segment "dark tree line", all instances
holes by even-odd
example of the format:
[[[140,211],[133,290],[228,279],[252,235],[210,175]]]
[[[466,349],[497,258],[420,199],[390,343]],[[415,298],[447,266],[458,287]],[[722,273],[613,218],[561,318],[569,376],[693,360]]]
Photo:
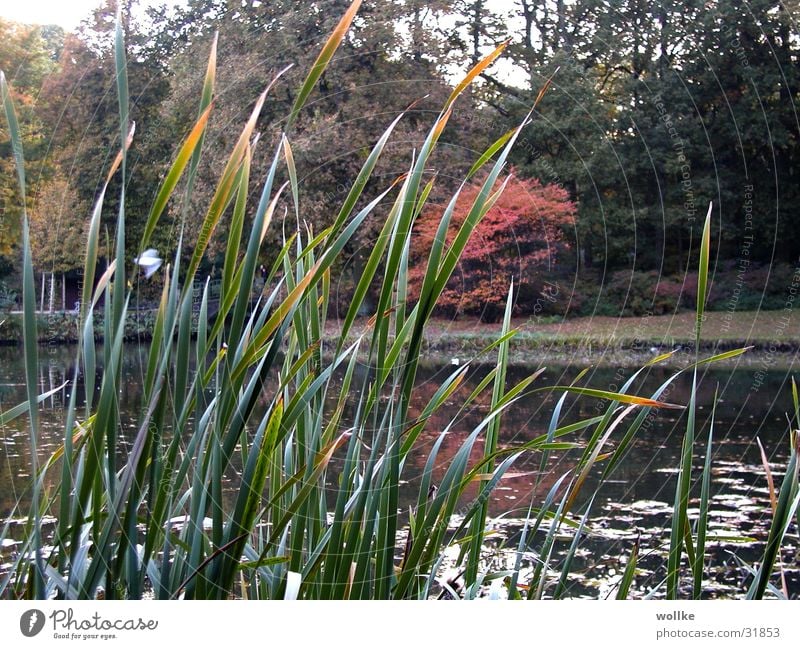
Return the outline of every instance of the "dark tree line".
[[[798,203],[798,4],[773,0],[659,0],[518,0],[501,6],[485,0],[366,0],[349,35],[291,134],[302,183],[302,218],[319,229],[329,223],[370,147],[393,117],[408,108],[371,191],[382,189],[407,169],[409,151],[415,147],[448,94],[454,78],[504,39],[511,39],[502,61],[489,69],[467,103],[460,105],[445,133],[434,191],[446,191],[492,141],[522,120],[548,77],[553,80],[514,152],[512,161],[518,175],[563,188],[578,210],[562,235],[574,254],[559,256],[560,274],[590,281],[621,269],[672,274],[684,272],[710,200],[717,206],[716,263],[734,267],[745,251],[750,264],[798,263],[800,236],[794,225]],[[219,34],[218,91],[193,206],[175,206],[153,243],[166,254],[175,247],[183,216],[190,237],[197,226],[224,160],[253,101],[276,72],[292,64],[263,113],[252,179],[258,184],[298,88],[326,36],[349,4],[346,0],[249,2],[191,0],[182,9],[138,11],[133,0],[123,0],[132,108],[137,127],[128,173],[129,242],[137,241],[160,177],[194,118],[206,61],[215,33]],[[75,34],[1,21],[0,63],[14,86],[25,127],[33,188],[30,197],[37,261],[43,271],[65,272],[80,266],[78,242],[96,192],[117,147],[117,113],[111,49],[115,7],[112,0],[90,15]],[[18,231],[6,132],[0,132],[2,227],[0,234],[0,274],[14,274]],[[380,227],[378,217],[349,252],[351,261],[341,277],[354,276]],[[109,228],[113,228],[115,191],[110,191],[106,206]]]

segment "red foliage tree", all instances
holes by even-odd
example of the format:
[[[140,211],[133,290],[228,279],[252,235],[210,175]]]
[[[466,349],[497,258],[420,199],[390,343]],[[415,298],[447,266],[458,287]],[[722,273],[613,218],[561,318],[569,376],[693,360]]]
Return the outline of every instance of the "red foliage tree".
[[[460,263],[447,285],[438,303],[439,313],[450,316],[476,315],[485,321],[495,321],[502,316],[510,284],[513,278],[516,293],[515,314],[533,314],[542,308],[542,302],[552,303],[558,293],[557,285],[546,281],[548,273],[552,273],[557,258],[569,245],[564,238],[565,227],[574,224],[576,207],[565,190],[557,185],[544,185],[535,179],[521,179],[512,175],[503,192],[475,230],[462,255]],[[431,246],[446,205],[432,206],[421,214],[415,226],[412,241],[409,297],[413,302],[418,298]],[[466,218],[480,190],[481,182],[464,187],[456,204],[448,230],[448,246]],[[501,186],[503,180],[498,180],[494,190]]]

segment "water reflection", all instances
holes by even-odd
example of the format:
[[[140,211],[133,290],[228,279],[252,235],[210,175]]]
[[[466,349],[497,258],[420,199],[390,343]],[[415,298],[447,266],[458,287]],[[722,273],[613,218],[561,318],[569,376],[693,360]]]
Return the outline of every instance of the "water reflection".
[[[736,370],[705,369],[699,376],[698,393],[697,476],[701,470],[716,393],[713,436],[713,471],[709,550],[715,587],[710,596],[741,593],[742,570],[733,555],[752,562],[761,546],[770,518],[769,494],[757,440],[761,440],[778,484],[788,455],[788,413],[792,410],[787,372],[767,372],[757,377],[759,366]],[[663,551],[668,545],[668,525],[685,422],[682,411],[668,410],[648,416],[627,456],[598,494],[586,541],[577,555],[574,570],[582,574],[580,590],[570,594],[599,596],[610,593],[624,570],[624,562],[636,538],[641,538],[640,569],[633,590],[642,595],[662,581]],[[489,391],[461,413],[457,405],[474,390],[489,368],[473,367],[459,390],[448,399],[449,408],[429,421],[405,467],[401,509],[405,512],[416,503],[418,485],[428,456],[441,431],[446,431],[433,476],[434,483],[442,478],[454,453],[489,409]],[[506,547],[515,548],[530,505],[537,506],[558,478],[575,467],[581,450],[554,454],[540,472],[540,455],[524,454],[495,491],[489,507]],[[46,460],[63,442],[63,409],[74,388],[74,347],[41,347],[37,379],[40,393],[54,391],[41,406],[40,463]],[[26,418],[22,417],[0,428],[0,515],[4,520],[26,496],[30,478],[29,443]],[[500,446],[511,447],[545,434],[560,393],[544,391],[527,394],[503,414]],[[125,458],[140,408],[147,349],[131,345],[124,350],[119,459]],[[0,411],[25,401],[24,366],[20,348],[0,348]],[[418,415],[454,368],[450,366],[422,365],[411,415]],[[567,396],[559,423],[564,424],[604,413],[607,402]],[[594,367],[581,384],[602,389],[618,390],[633,372],[630,368]],[[639,375],[630,392],[649,396],[675,372],[655,366]],[[575,379],[582,367],[562,366],[547,369],[535,385],[565,385]],[[661,398],[680,405],[688,403],[692,385],[690,373],[677,377]],[[488,548],[487,560],[499,568],[508,568],[514,557]],[[511,368],[508,379],[512,385],[537,368]],[[787,571],[788,582],[798,591],[797,560]],[[229,498],[234,493],[239,466],[233,465],[229,477]],[[600,467],[584,491],[587,497],[592,493]],[[85,377],[77,375],[78,396],[84,393]],[[481,454],[484,438],[478,438],[473,459]],[[588,430],[567,439],[580,441],[592,433]],[[619,434],[609,439],[608,450],[614,450]],[[467,501],[477,496],[477,484],[466,495]],[[98,367],[95,385],[99,391],[102,367]],[[569,540],[563,539],[556,551],[564,552]],[[798,549],[790,542],[787,546],[789,556]],[[361,367],[362,380],[368,380],[368,369]]]

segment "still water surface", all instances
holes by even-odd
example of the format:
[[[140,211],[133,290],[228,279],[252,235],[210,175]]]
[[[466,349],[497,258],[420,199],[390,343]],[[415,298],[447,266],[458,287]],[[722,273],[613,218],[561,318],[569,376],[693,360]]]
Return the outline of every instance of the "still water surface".
[[[753,562],[761,551],[770,516],[769,493],[757,440],[763,445],[778,486],[788,455],[788,415],[791,411],[790,373],[776,370],[757,378],[757,365],[735,369],[709,369],[702,373],[697,396],[699,423],[696,462],[698,473],[703,462],[715,390],[718,394],[713,431],[713,471],[709,553],[709,597],[741,596],[747,577],[739,561]],[[641,538],[640,561],[634,591],[641,596],[660,586],[664,551],[668,544],[668,528],[685,421],[680,411],[668,410],[648,418],[628,456],[597,495],[587,536],[573,566],[577,584],[571,595],[602,597],[614,590],[636,537]],[[498,533],[497,547],[487,548],[487,563],[499,569],[513,566],[513,554],[498,548],[516,548],[530,505],[537,506],[557,479],[575,466],[579,451],[553,456],[544,474],[539,472],[539,455],[523,456],[494,492],[491,510]],[[0,428],[0,522],[13,514],[16,502],[25,502],[30,476],[29,443],[25,417]],[[512,446],[545,434],[558,394],[537,391],[516,402],[504,415],[500,443]],[[146,360],[146,347],[128,346],[124,353],[120,456],[125,457],[125,441],[133,438]],[[0,411],[25,400],[24,367],[20,348],[0,347]],[[63,442],[63,408],[71,389],[68,385],[41,405],[40,461],[45,461]],[[40,349],[39,390],[44,393],[72,379],[75,349],[61,346]],[[417,481],[433,443],[455,412],[446,412],[419,437],[417,449],[406,466],[403,511],[416,501]],[[480,401],[459,419],[442,446],[436,477],[441,477],[451,456],[489,407]],[[582,386],[618,390],[634,369],[599,365],[582,379]],[[432,364],[422,366],[417,384],[418,406],[423,406],[454,367]],[[604,413],[605,402],[567,398],[560,422],[566,423]],[[790,531],[783,557],[790,590],[800,592],[796,524]],[[568,384],[584,367],[550,366],[537,382],[540,386]],[[648,396],[675,371],[656,367],[643,375],[634,392]],[[663,399],[678,404],[688,404],[692,377],[688,374],[677,379]],[[474,389],[489,368],[475,368],[452,400],[453,408]],[[509,371],[510,384],[538,369],[534,366]],[[237,468],[234,464],[230,476],[230,492],[235,490]],[[570,538],[564,537],[556,553],[564,553]],[[525,558],[535,563],[535,551]],[[580,435],[567,441],[582,441]],[[613,436],[607,450],[613,450]]]

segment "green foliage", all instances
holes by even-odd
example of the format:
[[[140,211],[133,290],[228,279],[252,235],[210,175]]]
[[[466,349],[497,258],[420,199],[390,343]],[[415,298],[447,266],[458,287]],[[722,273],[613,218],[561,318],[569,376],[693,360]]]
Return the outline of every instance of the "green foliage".
[[[561,187],[577,208],[575,224],[564,237],[573,249],[559,261],[567,283],[609,279],[620,270],[666,276],[654,310],[669,311],[676,301],[670,278],[681,276],[700,233],[700,205],[713,196],[720,201],[719,262],[796,263],[797,234],[792,225],[797,186],[790,171],[797,166],[798,41],[793,36],[791,9],[776,0],[756,0],[745,10],[735,0],[645,3],[623,0],[611,10],[594,0],[493,5],[482,0],[365,1],[330,65],[304,89],[300,72],[315,65],[319,37],[332,31],[349,3],[334,0],[318,11],[285,0],[240,4],[195,0],[172,11],[131,12],[131,0],[122,1],[122,29],[131,52],[126,68],[131,120],[138,124],[126,167],[128,254],[146,226],[154,189],[174,158],[175,134],[186,134],[204,78],[196,65],[219,33],[217,104],[207,127],[203,150],[183,200],[170,203],[151,242],[172,259],[181,233],[194,241],[237,131],[229,127],[250,111],[263,81],[284,70],[288,88],[276,92],[258,115],[259,151],[273,149],[292,115],[292,148],[304,197],[296,213],[320,231],[332,223],[332,207],[340,203],[388,116],[406,111],[395,132],[420,147],[430,120],[446,99],[453,70],[478,62],[487,49],[508,38],[505,68],[487,66],[450,116],[441,146],[431,152],[431,167],[449,170],[436,178],[431,198],[444,204],[479,151],[514,129],[527,114],[546,78],[554,78],[509,159],[522,177]],[[35,197],[61,182],[72,206],[57,222],[58,232],[83,232],[102,184],[95,173],[114,156],[119,127],[115,98],[115,67],[108,49],[114,38],[114,2],[106,2],[95,10],[74,34],[4,22],[0,61],[14,85],[29,168],[35,270],[50,271],[56,258],[68,271],[80,267],[67,253],[73,246],[37,243]],[[382,228],[383,212],[371,213],[332,268],[332,282],[340,289],[333,306],[343,313]],[[15,183],[0,183],[0,274],[17,261],[21,232]],[[405,164],[403,148],[387,147],[362,194],[366,203],[381,193],[383,179],[396,177]],[[222,267],[229,220],[219,221],[202,270]],[[530,315],[567,312],[566,301],[527,299],[522,285],[518,305]],[[119,177],[113,178],[104,205],[101,230],[117,221]],[[250,191],[268,173],[270,155],[251,156]],[[601,296],[588,291],[568,312],[581,312]],[[281,230],[273,226],[265,235],[270,246],[281,247]],[[291,110],[314,86],[314,99],[304,111]],[[741,296],[747,307],[759,305],[758,287]],[[2,178],[11,178],[8,156],[0,155]],[[496,298],[490,319],[499,319],[503,298]],[[256,205],[246,205],[244,223],[253,221]],[[766,295],[761,308],[780,306],[772,294]],[[607,314],[615,310],[602,299],[597,307]],[[643,304],[621,310],[626,313],[647,308]],[[681,296],[678,308],[692,308]],[[8,146],[0,132],[0,152]]]
[[[649,271],[618,270],[603,279],[588,277],[575,283],[570,296],[570,315],[627,316],[641,316],[664,315],[695,309],[698,277],[694,271],[677,274],[665,274],[655,270]],[[730,261],[721,263],[710,276],[710,285],[707,304],[708,311],[742,311],[779,310],[784,307],[795,270],[790,264],[778,263],[767,265],[755,263],[742,263]]]
[[[107,2],[96,9],[76,32],[66,35],[56,69],[41,85],[35,112],[46,126],[44,135],[51,149],[49,163],[52,168],[46,177],[40,201],[44,203],[39,209],[34,205],[33,217],[43,210],[48,218],[52,219],[64,239],[71,236],[83,238],[97,194],[103,185],[96,171],[107,167],[118,149],[119,123],[116,93],[116,67],[108,48],[113,42],[115,23],[115,2]],[[130,1],[121,2],[124,28],[131,49],[136,53],[126,64],[130,100],[129,119],[136,124],[138,135],[132,143],[126,170],[129,242],[137,242],[142,233],[154,191],[172,152],[167,137],[174,138],[170,126],[161,122],[159,110],[169,88],[160,60],[142,55],[146,43],[150,38],[146,24],[140,24],[130,13]],[[36,265],[49,272],[55,259],[67,271],[81,268],[82,260],[64,252],[83,250],[83,240],[77,248],[45,240],[34,250]],[[119,175],[111,180],[111,190],[103,204],[102,225],[113,231],[119,207]],[[167,249],[174,247],[177,237],[176,229],[165,222],[153,243]],[[63,204],[57,210],[49,199],[57,193],[64,197]],[[127,253],[133,257],[138,252],[130,245]]]
[[[126,181],[133,147],[128,140],[129,89],[126,83],[122,12],[117,14],[114,49],[119,154],[98,179],[84,253],[84,276],[93,278],[101,247],[100,226],[107,195],[114,195],[116,222],[105,271],[95,286],[86,283],[77,325],[80,336],[70,400],[64,414],[63,444],[38,468],[37,324],[28,223],[23,199],[23,336],[27,375],[27,402],[0,414],[0,423],[29,415],[33,495],[27,515],[29,530],[8,573],[0,577],[0,596],[10,598],[104,598],[269,599],[429,599],[441,591],[469,598],[479,596],[487,583],[508,578],[510,597],[525,589],[530,599],[565,593],[571,564],[603,480],[584,506],[587,477],[604,463],[603,478],[608,479],[653,409],[682,407],[660,399],[676,373],[648,397],[630,393],[640,369],[616,393],[575,385],[549,387],[610,402],[595,416],[564,424],[559,401],[546,434],[517,446],[498,444],[503,413],[539,379],[540,371],[513,385],[507,385],[514,289],[507,298],[502,333],[479,356],[496,359],[487,377],[467,396],[452,403],[470,365],[456,367],[431,393],[415,381],[430,319],[481,222],[503,197],[493,192],[527,119],[489,156],[475,155],[486,168],[458,223],[451,220],[461,194],[452,194],[437,225],[415,304],[410,304],[409,254],[416,224],[429,207],[432,185],[425,180],[461,91],[503,48],[478,63],[427,125],[420,146],[405,150],[405,175],[374,178],[396,122],[376,139],[325,227],[296,223],[276,209],[285,201],[296,216],[303,196],[296,181],[306,169],[292,154],[291,135],[278,137],[260,184],[260,197],[247,222],[255,131],[262,109],[283,86],[276,83],[259,95],[207,198],[198,234],[183,241],[161,272],[147,280],[133,272],[125,241],[141,252],[179,188],[174,177],[197,170],[210,93],[203,93],[197,117],[169,172],[149,194],[157,197],[138,239],[127,228],[128,190],[112,182],[118,172]],[[482,560],[488,498],[521,454],[538,454],[544,467],[552,453],[580,448],[578,465],[557,479],[527,523],[515,570],[492,574]],[[155,281],[162,287],[142,386],[144,397],[124,464],[120,464],[120,366],[136,282]],[[380,235],[368,255],[333,349],[321,348],[332,302],[331,273],[372,215],[381,209]],[[695,431],[693,391],[681,465],[668,570],[668,596],[679,593],[681,557],[697,547],[687,521]],[[795,455],[776,506],[775,521],[751,596],[762,596],[798,503]],[[398,504],[410,454],[424,432],[435,434],[413,507],[405,520]],[[228,213],[232,205],[216,313],[211,313],[211,285],[201,268],[214,233]],[[480,415],[433,484],[439,456],[464,410],[481,404]],[[4,108],[23,197],[26,189],[22,143],[9,86],[0,74]],[[706,222],[698,274],[697,339],[705,305],[710,243],[710,217]],[[446,557],[454,553],[467,581],[462,592],[437,584]],[[549,579],[556,539],[577,529],[557,586]],[[521,555],[531,550],[537,554],[527,585],[519,583]],[[231,502],[223,491],[237,459],[242,472]],[[285,237],[273,248],[266,234],[272,219],[280,220]],[[344,45],[346,26],[334,32],[323,49],[331,53]],[[435,413],[454,412],[444,430],[428,431]],[[41,534],[45,515],[56,518],[46,552]],[[250,306],[255,282],[274,289]],[[261,256],[272,260],[264,279],[255,279]],[[213,53],[205,76],[208,91],[215,81]],[[372,282],[377,284],[374,307],[364,302]],[[624,574],[620,592],[627,593],[635,567]],[[373,197],[365,192],[371,179],[383,189]],[[196,317],[195,280],[204,285]],[[370,321],[356,325],[356,315],[367,308]],[[359,352],[366,355],[366,370],[358,364]],[[580,524],[570,517],[583,506]],[[738,350],[697,363],[742,353]],[[289,110],[302,115],[302,102]],[[94,341],[102,330],[102,350]],[[76,405],[80,390],[86,406]]]
[[[483,90],[491,104],[499,107],[499,123],[513,123],[531,104],[539,83],[560,65],[551,90],[541,103],[542,118],[533,122],[530,136],[511,156],[522,173],[565,186],[579,206],[577,234],[583,268],[658,270],[670,275],[683,271],[700,234],[703,204],[712,198],[720,201],[719,254],[722,259],[736,259],[747,246],[751,262],[796,261],[797,231],[792,226],[798,186],[790,172],[797,162],[798,43],[790,6],[776,0],[758,0],[745,4],[732,0],[645,3],[623,0],[610,6],[591,0],[557,2],[526,3],[528,11],[512,10],[520,27],[508,52],[526,79],[510,85],[494,74]],[[495,29],[486,21],[481,43],[507,37],[508,21]]]
[[[428,503],[421,497],[416,520],[431,532],[417,534],[402,565],[394,564],[394,547],[398,534],[397,498],[403,461],[429,416],[444,404],[452,389],[438,391],[420,418],[409,413],[424,325],[443,286],[427,281],[430,306],[404,312],[396,301],[408,282],[400,260],[409,243],[418,199],[424,203],[421,179],[447,119],[446,111],[436,119],[404,185],[388,189],[357,213],[354,209],[361,185],[335,224],[318,235],[296,231],[280,251],[266,284],[277,281],[279,287],[249,316],[247,309],[263,236],[281,192],[268,174],[250,231],[245,255],[226,254],[219,310],[208,322],[208,285],[204,293],[194,339],[192,284],[203,252],[227,202],[246,202],[251,133],[261,107],[259,101],[223,172],[181,289],[180,260],[162,276],[164,282],[144,385],[146,404],[125,466],[116,471],[118,370],[132,290],[125,283],[124,228],[125,194],[121,189],[116,254],[102,278],[83,302],[78,327],[83,339],[75,362],[86,378],[86,413],[77,412],[74,396],[67,411],[59,487],[44,500],[33,498],[33,515],[58,512],[53,555],[43,558],[39,533],[32,535],[36,581],[32,590],[26,589],[27,569],[20,563],[0,585],[3,595],[93,597],[101,586],[108,597],[138,598],[149,587],[158,597],[219,598],[246,592],[249,597],[282,597],[290,580],[300,579],[302,597],[420,597],[432,587],[428,575],[452,539],[446,526],[471,478],[467,462],[478,435],[510,404],[516,391],[497,384],[492,412],[471,434],[441,485],[441,496]],[[375,321],[354,346],[340,346],[332,359],[323,359],[319,347],[330,297],[329,269],[369,214],[393,188],[395,206],[388,221],[396,235],[385,251],[387,272]],[[237,445],[243,454],[242,484],[232,508],[223,508],[222,485]],[[335,496],[337,516],[328,523],[326,477],[335,452],[345,452],[345,464]],[[98,197],[86,250],[86,269],[95,267],[104,190]],[[375,378],[355,379],[355,351],[368,340],[372,364],[381,368]],[[358,418],[346,427],[341,424],[351,381],[363,381]],[[34,295],[29,264],[24,296],[26,305],[25,351],[35,350],[36,327],[27,327]],[[337,406],[330,411],[325,396],[338,367],[348,372]],[[93,336],[103,329],[103,370],[97,396],[94,389],[97,352]],[[453,267],[466,242],[467,229],[446,251],[445,263]],[[124,77],[120,74],[121,132],[125,133],[127,110]],[[384,410],[380,396],[386,391],[395,393],[398,407]],[[126,143],[108,175],[126,169]],[[34,485],[59,468],[51,461],[36,476]],[[267,377],[278,372],[279,389],[264,391]],[[494,184],[511,141],[488,176]],[[103,325],[95,324],[95,306],[103,298]],[[475,196],[474,211],[485,209],[486,194]],[[506,460],[494,471],[493,485],[511,463]],[[288,149],[281,147],[272,160],[274,171]],[[145,530],[141,554],[136,545],[141,520]],[[121,39],[117,38],[116,59],[123,59]],[[458,386],[460,368],[446,385]],[[177,453],[185,435],[189,453]],[[12,120],[11,102],[4,97],[4,107]],[[335,50],[343,32],[328,43]],[[285,157],[291,175],[293,162]]]
[[[6,311],[16,309],[17,305],[18,294],[17,291],[9,287],[4,281],[0,281],[0,311]]]
[[[13,94],[21,119],[20,136],[28,153],[28,173],[30,178],[35,178],[41,170],[44,148],[40,120],[35,107],[36,95],[46,74],[51,70],[53,64],[42,36],[42,30],[37,27],[20,25],[0,18],[0,68],[6,72],[8,78],[14,85]],[[0,128],[0,269],[6,259],[15,259],[21,247],[22,199],[16,179],[11,153],[11,137],[5,126]],[[36,188],[33,182],[29,189]]]
[[[31,243],[33,255],[39,270],[51,273],[65,273],[80,267],[82,259],[81,255],[86,237],[86,222],[77,193],[60,170],[55,170],[52,176],[40,183],[30,214],[31,224]]]
[[[681,284],[671,279],[660,279],[657,271],[638,272],[618,271],[612,277],[605,287],[604,296],[608,298],[608,303],[619,307],[618,315],[661,315],[677,311],[681,289]]]

